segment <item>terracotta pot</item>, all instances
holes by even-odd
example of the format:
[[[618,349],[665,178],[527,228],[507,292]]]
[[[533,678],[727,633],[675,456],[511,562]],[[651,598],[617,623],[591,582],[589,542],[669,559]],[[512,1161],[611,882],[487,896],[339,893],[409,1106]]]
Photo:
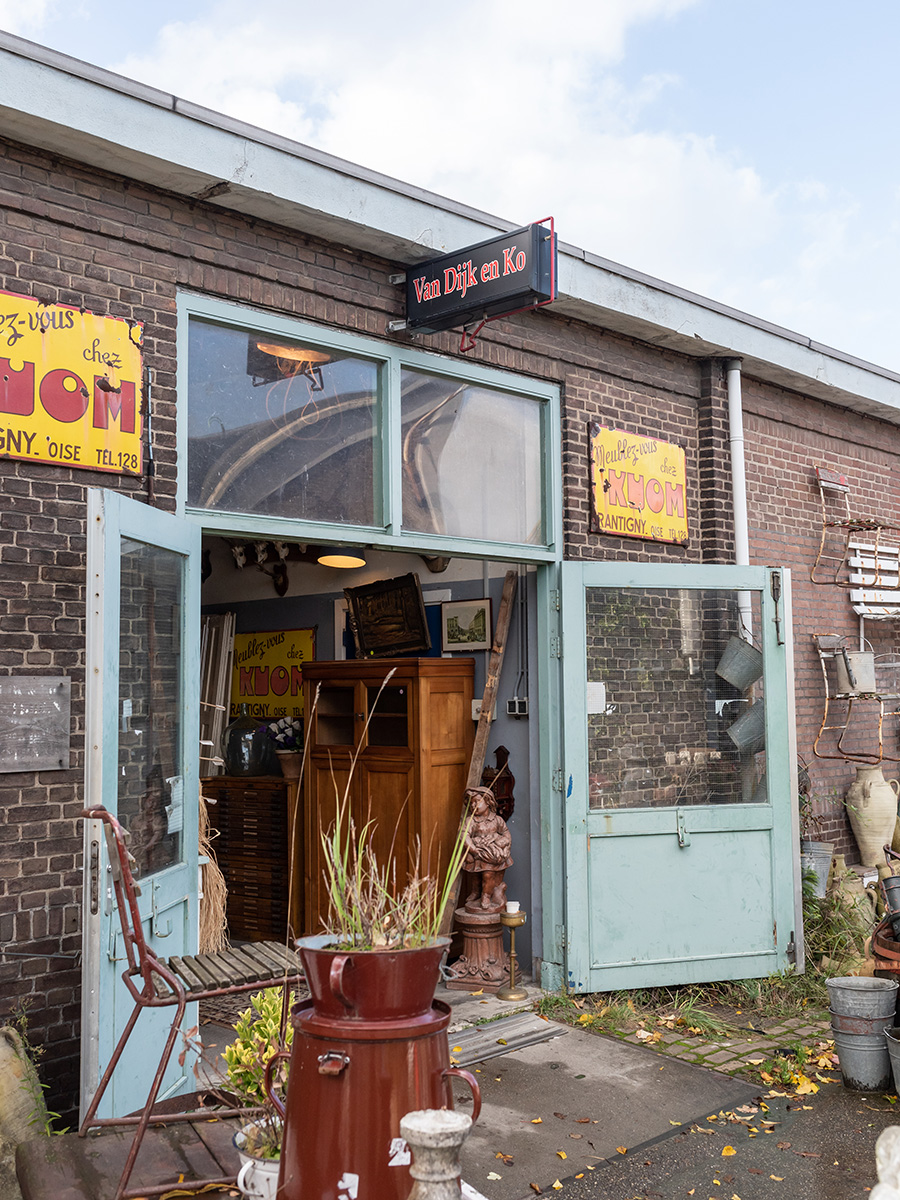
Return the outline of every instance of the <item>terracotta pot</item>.
[[[302,762],[302,754],[297,751],[276,750],[276,755],[281,768],[282,774],[285,779],[295,780],[300,778]]]
[[[859,848],[861,865],[872,866],[884,861],[883,847],[891,842],[893,836],[898,813],[898,796],[900,785],[896,780],[885,781],[880,765],[861,765],[856,766],[856,778],[846,792],[845,799],[849,819]]]

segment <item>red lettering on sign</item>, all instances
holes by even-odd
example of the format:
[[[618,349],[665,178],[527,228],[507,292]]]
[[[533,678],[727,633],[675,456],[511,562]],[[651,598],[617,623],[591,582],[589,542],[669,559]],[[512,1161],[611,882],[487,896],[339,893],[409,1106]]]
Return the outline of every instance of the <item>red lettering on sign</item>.
[[[291,664],[291,695],[295,696],[300,694],[302,690],[302,668]]]
[[[49,372],[40,383],[39,394],[41,402],[48,415],[60,422],[69,423],[79,420],[84,414],[87,408],[89,396],[86,385],[77,375],[66,369],[57,369]],[[74,389],[68,390],[64,385],[66,381],[74,382]]]
[[[93,414],[93,428],[108,429],[108,419],[110,414],[119,421],[121,432],[134,433],[136,413],[135,394],[135,383],[128,381],[122,381],[119,392],[111,392],[101,388],[101,381],[109,386],[105,377],[94,376]]]
[[[282,665],[278,665],[271,670],[270,677],[270,690],[278,696],[283,696],[288,690],[290,683],[290,677],[286,668]]]
[[[672,485],[667,481],[665,486],[666,498],[666,511],[668,516],[676,515],[683,518],[685,514],[684,489],[683,484]]]
[[[665,501],[665,496],[662,485],[658,479],[652,477],[647,480],[645,489],[647,506],[655,513],[659,513],[663,508]]]
[[[644,478],[633,474],[628,474],[628,503],[629,507],[641,510],[644,506]]]
[[[607,501],[609,505],[627,507],[628,504],[625,493],[625,483],[626,477],[625,472],[617,472],[610,469],[608,476],[610,486]]]
[[[34,412],[34,364],[25,361],[21,370],[13,370],[8,359],[0,358],[0,412],[12,415],[29,416]]]
[[[504,266],[503,271],[503,275],[505,276],[511,273],[516,273],[517,268],[512,256],[516,246],[503,249]]]

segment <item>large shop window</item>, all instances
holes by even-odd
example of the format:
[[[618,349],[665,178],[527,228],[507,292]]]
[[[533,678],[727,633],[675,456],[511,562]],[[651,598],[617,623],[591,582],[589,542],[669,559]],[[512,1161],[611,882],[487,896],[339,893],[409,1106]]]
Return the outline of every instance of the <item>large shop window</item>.
[[[407,530],[539,545],[545,541],[541,497],[541,405],[531,398],[406,369],[402,370],[403,495],[403,527]]]
[[[338,538],[347,534],[386,546],[408,544],[471,554],[480,546],[517,559],[516,551],[531,547],[535,560],[552,560],[559,544],[559,442],[558,389],[550,383],[506,374],[480,364],[456,362],[422,351],[256,312],[236,317],[234,307],[205,297],[180,297],[180,333],[186,330],[187,352],[180,360],[179,395],[187,391],[188,427],[179,431],[187,468],[179,480],[180,503],[209,524],[229,528],[234,516],[245,516],[254,529],[287,535],[283,522],[291,522],[290,536]]]
[[[379,364],[329,348],[324,349],[277,337],[195,320],[190,323],[188,505],[203,508],[325,522],[372,525],[381,517],[376,511],[376,460]]]

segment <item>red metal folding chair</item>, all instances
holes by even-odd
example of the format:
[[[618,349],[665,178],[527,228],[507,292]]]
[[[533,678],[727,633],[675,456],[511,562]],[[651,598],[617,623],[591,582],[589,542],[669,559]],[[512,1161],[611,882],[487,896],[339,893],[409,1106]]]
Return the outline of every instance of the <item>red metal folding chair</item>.
[[[135,1002],[133,1010],[115,1048],[78,1132],[84,1138],[91,1129],[132,1126],[136,1128],[114,1200],[137,1196],[158,1195],[178,1186],[195,1190],[216,1183],[233,1183],[235,1175],[212,1179],[175,1181],[129,1189],[128,1184],[148,1125],[246,1115],[258,1110],[243,1108],[218,1108],[189,1113],[154,1115],[154,1106],[180,1031],[187,1004],[195,1001],[273,987],[296,986],[303,981],[301,959],[291,950],[272,942],[252,943],[238,949],[187,957],[159,958],[146,943],[131,865],[133,860],[127,848],[123,828],[112,814],[101,806],[82,811],[82,817],[103,821],[128,967],[121,977]],[[142,1113],[124,1117],[98,1118],[95,1114],[143,1008],[173,1007],[175,1012]]]

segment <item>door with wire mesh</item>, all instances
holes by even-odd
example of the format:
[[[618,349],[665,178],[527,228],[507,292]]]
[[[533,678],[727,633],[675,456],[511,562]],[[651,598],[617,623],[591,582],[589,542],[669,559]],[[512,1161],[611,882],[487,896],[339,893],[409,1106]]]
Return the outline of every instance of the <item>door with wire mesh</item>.
[[[788,584],[784,572],[758,568],[572,563],[563,567],[563,644],[568,980],[574,991],[589,991],[759,976],[787,967],[796,941],[791,817],[794,788],[788,724]]]

